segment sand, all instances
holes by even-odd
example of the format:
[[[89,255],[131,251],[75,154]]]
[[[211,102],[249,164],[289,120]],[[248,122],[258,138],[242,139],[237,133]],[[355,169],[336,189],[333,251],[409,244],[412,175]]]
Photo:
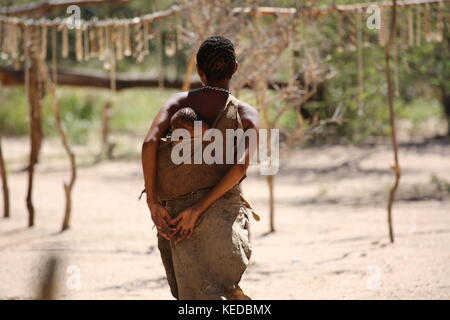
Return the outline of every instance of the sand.
[[[254,299],[450,299],[450,198],[447,191],[443,191],[432,180],[450,181],[450,144],[431,142],[423,144],[401,145],[400,156],[403,173],[398,199],[394,207],[395,244],[389,244],[386,221],[386,205],[387,191],[393,180],[389,167],[393,160],[388,144],[361,147],[343,146],[326,146],[296,150],[281,161],[281,169],[276,178],[276,232],[267,236],[268,222],[267,188],[264,180],[253,167],[243,186],[245,194],[263,219],[259,222],[252,221],[253,256],[251,264],[241,282],[242,289]],[[139,149],[139,139],[135,138],[131,156],[118,160],[92,164],[88,156],[92,150],[85,147],[77,147],[81,165],[74,193],[74,207],[71,229],[59,234],[64,207],[62,183],[69,175],[66,158],[57,141],[45,141],[41,163],[37,169],[35,190],[36,226],[28,230],[25,202],[27,175],[19,169],[24,167],[28,148],[26,139],[4,139],[4,151],[8,160],[12,210],[10,219],[0,219],[0,299],[24,299],[36,297],[46,269],[46,261],[51,255],[58,258],[56,299],[172,299],[156,245],[156,234],[145,202],[136,200],[143,185],[139,159],[136,155]]]

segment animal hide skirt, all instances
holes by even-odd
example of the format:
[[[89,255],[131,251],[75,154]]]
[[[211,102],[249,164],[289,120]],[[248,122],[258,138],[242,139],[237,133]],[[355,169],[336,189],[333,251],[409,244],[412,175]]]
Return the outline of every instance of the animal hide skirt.
[[[220,198],[203,213],[192,237],[184,240],[178,244],[165,239],[158,235],[158,245],[171,291],[174,297],[181,300],[194,300],[250,299],[243,294],[238,284],[248,265],[251,253],[251,248],[249,238],[249,209],[242,199],[240,188],[236,186]],[[183,196],[167,201],[165,205],[172,218],[196,203],[208,192],[209,188],[198,190]]]

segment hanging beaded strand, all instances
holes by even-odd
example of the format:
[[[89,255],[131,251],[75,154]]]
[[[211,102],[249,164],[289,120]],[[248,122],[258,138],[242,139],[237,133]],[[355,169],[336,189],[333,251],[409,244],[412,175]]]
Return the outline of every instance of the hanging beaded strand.
[[[144,38],[144,56],[146,56],[150,54],[149,42],[152,38],[151,28],[149,23],[148,21],[144,21],[143,23],[144,31],[143,40]]]
[[[57,27],[52,27],[51,30],[51,42],[52,62],[52,76],[53,74],[52,80],[54,84],[58,84],[57,69],[57,54],[58,50],[57,35]]]
[[[109,26],[111,27],[106,27],[107,32],[106,37],[108,46],[107,47],[108,53],[108,57],[110,72],[110,87],[111,91],[115,92],[116,90],[116,78],[117,60],[114,45],[115,47],[115,38],[117,35],[114,31],[114,26]]]
[[[98,58],[98,44],[96,34],[96,28],[97,27],[93,26],[88,30],[89,38],[89,56],[92,58]]]
[[[11,23],[7,22],[6,21],[4,25],[3,40],[3,59],[9,59],[11,55],[11,46],[10,39],[11,27]]]
[[[75,44],[76,60],[79,62],[83,60],[83,51],[84,53],[83,46],[83,31],[81,26],[77,26],[75,29],[75,35],[76,39]]]
[[[84,60],[87,61],[91,58],[90,56],[90,52],[89,43],[90,45],[89,38],[89,28],[86,24],[83,29],[83,38],[84,56]]]
[[[341,11],[337,11],[337,27],[339,43],[338,44],[338,48],[342,48],[340,47],[343,46],[344,40],[344,23],[343,12]],[[299,25],[299,32],[301,32],[301,23],[302,13],[299,17],[300,22]]]
[[[408,43],[410,47],[413,47],[415,43],[414,34],[414,13],[412,7],[408,7],[407,10],[408,28]]]
[[[421,24],[422,24],[421,12],[421,8],[420,6],[416,6],[416,42],[416,46],[421,46],[422,34],[422,28]]]
[[[424,32],[425,40],[429,43],[432,39],[431,27],[431,23],[430,18],[431,20],[430,13],[430,8],[429,4],[425,4],[424,13]]]
[[[353,50],[358,49],[358,20],[359,16],[358,13],[352,13],[352,14],[348,16],[349,28],[349,35],[351,44],[350,49]]]
[[[167,57],[173,57],[176,53],[176,38],[175,40],[176,32],[176,26],[174,25],[175,21],[175,20],[172,21],[173,29],[174,30],[170,30],[167,34],[167,36],[164,50]]]
[[[12,45],[12,57],[15,69],[18,70],[20,67],[21,58],[20,53],[20,40],[22,37],[22,28],[19,24],[18,22],[13,24]]]
[[[98,47],[97,46],[98,52],[98,59],[101,61],[105,61],[105,37],[104,28],[101,26],[97,26],[96,31],[97,35]]]
[[[104,55],[103,66],[105,70],[110,70],[111,68],[111,31],[109,26],[105,26],[103,29],[104,41]]]
[[[438,4],[437,12],[436,25],[436,41],[440,42],[443,41],[444,31],[445,27],[444,18],[444,4],[441,0]]]
[[[130,26],[129,23],[125,23],[123,33],[124,31],[124,55],[128,57],[132,55],[131,44]]]
[[[380,11],[380,28],[378,34],[378,39],[379,45],[384,47],[387,41],[388,35],[388,28],[386,24],[387,20],[387,12],[385,8],[383,6]]]
[[[124,42],[123,37],[123,26],[121,25],[115,25],[112,31],[113,35],[116,58],[117,61],[122,61],[124,57],[124,50],[123,46]]]
[[[42,59],[45,61],[47,57],[48,36],[48,28],[44,23],[41,28],[41,43],[40,41],[41,50],[40,54]]]
[[[62,52],[61,56],[64,58],[67,58],[69,54],[69,41],[68,37],[69,37],[68,33],[68,29],[67,25],[63,24],[61,25],[62,33]]]
[[[135,20],[134,31],[134,44],[135,42],[134,51],[134,57],[138,63],[142,62],[144,58],[144,38],[143,25],[141,21],[137,20],[136,22]]]

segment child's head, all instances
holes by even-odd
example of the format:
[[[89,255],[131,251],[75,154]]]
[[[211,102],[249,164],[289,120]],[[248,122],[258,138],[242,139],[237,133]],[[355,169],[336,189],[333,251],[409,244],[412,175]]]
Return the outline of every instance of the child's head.
[[[194,137],[194,121],[201,121],[202,127],[202,135],[209,127],[208,125],[196,111],[189,107],[185,107],[177,111],[172,117],[170,121],[171,129],[173,131],[177,129],[187,129],[192,137]]]

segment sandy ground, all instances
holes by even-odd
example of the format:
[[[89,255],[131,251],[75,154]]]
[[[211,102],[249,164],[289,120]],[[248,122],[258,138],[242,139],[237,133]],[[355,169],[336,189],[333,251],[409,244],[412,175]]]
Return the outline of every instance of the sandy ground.
[[[337,146],[302,149],[291,153],[290,157],[282,160],[281,170],[276,178],[276,233],[268,235],[267,192],[265,181],[254,168],[242,187],[263,220],[252,224],[253,255],[251,264],[240,284],[253,299],[450,299],[450,196],[432,181],[433,176],[450,182],[450,145],[442,142],[402,146],[400,156],[403,171],[402,184],[394,210],[396,242],[392,246],[388,241],[386,221],[386,193],[393,178],[389,168],[392,157],[388,146],[381,145],[362,147]],[[59,287],[57,297],[64,299],[171,299],[156,243],[155,233],[144,201],[137,201],[142,182],[139,159],[135,157],[92,165],[81,156],[81,166],[75,190],[72,227],[68,232],[59,233],[63,210],[63,180],[68,178],[67,162],[56,142],[46,142],[36,178],[34,199],[37,211],[36,226],[28,230],[25,198],[27,175],[19,170],[24,165],[28,148],[26,139],[8,139],[3,143],[10,171],[10,186],[12,197],[12,218],[0,220],[0,298],[19,299],[35,297],[49,256],[57,256],[60,262],[56,281]],[[78,154],[86,153],[85,148],[79,148]],[[140,148],[137,138],[134,153]]]

